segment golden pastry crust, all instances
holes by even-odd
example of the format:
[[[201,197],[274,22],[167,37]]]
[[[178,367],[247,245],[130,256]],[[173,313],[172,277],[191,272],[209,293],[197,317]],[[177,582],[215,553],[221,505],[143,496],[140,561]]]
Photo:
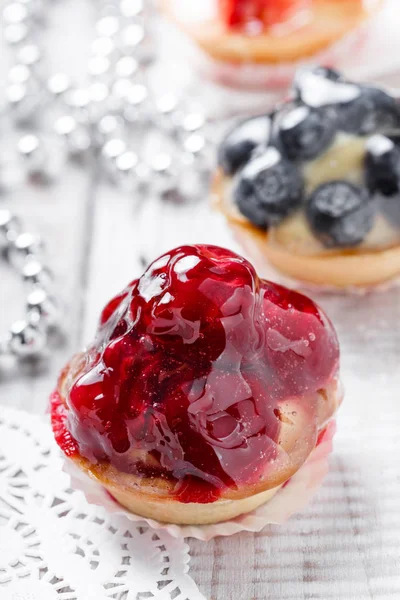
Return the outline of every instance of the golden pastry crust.
[[[215,175],[212,192],[213,206],[224,214],[237,239],[261,272],[267,261],[279,271],[288,276],[312,284],[340,288],[373,286],[391,280],[400,275],[400,244],[384,249],[368,249],[336,250],[322,253],[318,255],[303,255],[292,252],[282,245],[268,243],[268,234],[253,225],[233,207],[228,205],[226,190],[228,179],[219,168]]]
[[[107,462],[93,463],[78,454],[69,458],[76,466],[101,485],[123,506],[135,514],[169,523],[184,524],[203,524],[221,522],[251,511],[263,504],[273,497],[280,488],[304,463],[313,449],[309,444],[298,444],[299,435],[309,436],[315,441],[315,433],[307,422],[307,414],[305,410],[302,418],[298,415],[295,428],[289,416],[294,410],[289,401],[285,403],[287,414],[281,414],[281,429],[279,437],[279,445],[292,457],[292,461],[284,463],[272,476],[258,484],[243,486],[238,489],[226,489],[219,500],[208,503],[182,503],[174,495],[175,482],[161,477],[139,477],[133,474],[122,472]],[[341,388],[335,377],[326,389],[318,391],[309,402],[318,402],[317,421],[318,432],[322,430],[334,415],[342,400]],[[59,379],[58,390],[61,400],[67,410],[66,396],[69,384],[81,367],[84,354],[77,354],[63,371]],[[142,464],[157,466],[153,457],[144,451],[132,450],[136,457],[139,453]],[[297,402],[295,411],[299,412],[299,406]],[[299,453],[294,449],[301,446]],[[304,405],[309,403],[305,400]]]
[[[162,4],[168,13],[179,26],[196,42],[199,47],[216,60],[231,63],[276,64],[296,61],[310,57],[322,51],[344,37],[364,22],[371,14],[371,10],[366,8],[362,3],[339,3],[335,0],[318,0],[315,5],[311,22],[287,35],[278,36],[267,32],[253,37],[234,31],[230,31],[225,28],[223,23],[213,20],[195,24],[183,22],[180,18],[176,6],[176,0],[162,0]],[[382,3],[377,1],[376,6]]]

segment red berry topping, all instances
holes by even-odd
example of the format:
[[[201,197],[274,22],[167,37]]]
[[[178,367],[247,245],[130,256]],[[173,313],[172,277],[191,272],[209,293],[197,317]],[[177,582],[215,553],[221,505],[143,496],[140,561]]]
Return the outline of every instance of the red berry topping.
[[[103,311],[96,341],[83,360],[78,375],[74,377],[66,400],[69,432],[78,445],[80,454],[92,462],[105,461],[122,471],[139,476],[164,478],[173,483],[175,496],[184,502],[211,502],[226,492],[274,480],[282,468],[292,469],[296,461],[304,461],[316,443],[319,428],[317,392],[328,385],[338,370],[338,344],[332,325],[316,305],[308,298],[279,286],[259,279],[250,263],[232,252],[213,246],[181,246],[154,261],[140,279],[134,282]]]
[[[253,22],[259,22],[266,28],[283,22],[292,17],[294,13],[309,4],[309,0],[219,0],[221,17],[224,23],[229,27],[242,27]]]

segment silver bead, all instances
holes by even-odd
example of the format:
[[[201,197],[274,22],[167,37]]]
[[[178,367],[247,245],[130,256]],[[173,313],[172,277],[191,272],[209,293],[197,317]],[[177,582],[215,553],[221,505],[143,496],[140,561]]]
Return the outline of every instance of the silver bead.
[[[31,67],[34,67],[38,65],[41,59],[41,52],[39,48],[36,44],[28,44],[21,47],[17,54],[17,58],[21,64],[24,64]]]
[[[95,39],[92,44],[92,53],[97,56],[102,56],[106,57],[112,54],[115,50],[115,44],[111,37],[100,37]]]
[[[46,344],[46,335],[41,329],[25,321],[17,321],[11,326],[10,333],[9,348],[11,352],[20,358],[30,357],[40,355],[44,349]]]
[[[154,105],[154,112],[153,110],[152,120],[155,126],[167,132],[168,134],[175,135],[176,131],[178,128],[179,114],[177,97],[173,94],[168,93],[156,99]]]
[[[122,139],[118,138],[112,138],[106,142],[102,149],[102,155],[105,159],[109,159],[114,160],[119,156],[125,152],[126,148],[126,143]]]
[[[89,149],[91,144],[91,138],[85,126],[77,122],[77,121],[72,115],[65,115],[58,118],[54,125],[54,130],[57,135],[59,135],[64,142],[69,152],[73,155],[77,155],[81,154]]]
[[[150,118],[149,107],[147,101],[148,95],[148,91],[146,86],[142,84],[133,84],[129,90],[125,98],[125,104],[123,108],[123,115],[126,120],[130,122],[135,122],[147,120]]]
[[[143,0],[122,0],[120,3],[120,12],[124,17],[133,18],[137,17],[141,15],[143,11]]]
[[[130,51],[139,47],[140,44],[144,41],[145,35],[145,31],[142,25],[135,23],[133,23],[126,26],[121,32],[119,39],[119,41],[124,49]]]
[[[62,73],[58,73],[50,77],[47,83],[47,87],[50,93],[55,96],[58,97],[64,94],[69,90],[70,86],[70,81],[68,76]]]
[[[14,24],[10,24],[4,28],[4,36],[6,41],[9,45],[14,46],[24,42],[27,38],[29,33],[29,29],[26,23],[18,23]]]
[[[74,88],[76,89],[71,89],[65,94],[64,99],[65,103],[73,110],[74,110],[76,115],[79,120],[84,121],[88,118],[88,111],[90,103],[90,98],[89,93],[87,88]]]
[[[201,113],[189,113],[183,117],[182,122],[182,127],[185,132],[191,133],[199,131],[203,127],[205,123],[205,116]]]
[[[112,92],[113,96],[119,99],[124,99],[128,97],[134,85],[130,78],[118,78],[114,83],[112,87]]]
[[[55,299],[51,296],[43,289],[38,288],[31,291],[27,298],[27,306],[26,306],[29,323],[33,325],[47,327],[45,328],[53,327],[58,323],[60,312]]]
[[[172,190],[176,187],[176,174],[174,170],[170,154],[164,153],[158,153],[153,156],[149,164],[151,170],[152,176],[151,180],[152,192],[158,194],[163,194]]]
[[[51,271],[46,267],[45,267],[41,261],[34,257],[32,257],[27,259],[26,263],[23,266],[21,272],[22,278],[24,283],[31,287],[39,286],[47,289],[47,288],[51,286],[53,281],[53,277]]]
[[[37,257],[42,255],[44,250],[41,238],[37,234],[27,233],[20,233],[14,240],[12,245],[9,249],[8,257],[11,264],[17,269],[21,269],[27,260],[29,258],[33,256]]]
[[[126,144],[122,139],[118,138],[112,138],[105,143],[101,150],[101,154],[103,163],[106,170],[109,176],[113,180],[115,180],[117,173],[116,161],[118,157],[122,155],[126,150]]]
[[[115,175],[116,183],[126,190],[131,191],[136,188],[137,178],[135,170],[138,164],[138,157],[133,151],[126,151],[115,158]]]
[[[26,83],[16,83],[6,87],[6,97],[8,101],[10,109],[12,110],[14,118],[18,124],[23,123],[34,116],[41,100],[41,95],[35,92],[38,90],[33,89]]]
[[[109,72],[111,64],[110,60],[106,56],[96,55],[89,60],[88,65],[88,72],[90,76],[96,77],[103,76]]]
[[[112,15],[101,18],[96,24],[96,30],[99,36],[111,37],[116,34],[119,30],[119,22],[118,18]]]
[[[65,151],[61,145],[59,140],[53,136],[45,135],[37,136],[32,134],[28,134],[20,138],[17,145],[18,150],[24,161],[26,169],[29,175],[39,179],[42,183],[48,181],[54,180],[60,173],[65,161]]]
[[[9,81],[13,84],[23,84],[27,82],[30,78],[32,74],[28,66],[21,64],[17,64],[10,68],[8,75]]]
[[[111,137],[116,138],[121,134],[124,127],[124,121],[121,116],[116,116],[112,114],[107,114],[102,117],[98,122],[94,133],[96,142],[99,145],[104,145],[107,140]]]
[[[28,11],[26,7],[19,2],[12,2],[6,6],[3,11],[3,19],[4,23],[11,24],[21,23],[26,19],[28,15]]]
[[[26,173],[21,160],[16,150],[16,148],[14,136],[11,136],[10,142],[6,137],[3,141],[4,145],[0,146],[0,194],[8,193],[18,186],[24,181]]]
[[[17,237],[20,231],[21,225],[19,219],[8,210],[6,209],[0,209],[0,248],[3,249],[9,246]]]
[[[134,57],[130,56],[123,56],[116,62],[115,67],[115,72],[117,77],[120,78],[132,77],[138,72],[139,66],[138,62]]]

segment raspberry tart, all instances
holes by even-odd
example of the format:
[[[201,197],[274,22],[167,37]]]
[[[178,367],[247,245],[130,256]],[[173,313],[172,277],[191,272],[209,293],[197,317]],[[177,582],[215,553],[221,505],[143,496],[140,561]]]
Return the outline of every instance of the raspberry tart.
[[[169,14],[211,61],[214,75],[224,83],[254,87],[286,85],[293,75],[293,70],[298,62],[307,60],[331,66],[362,43],[365,34],[363,26],[381,4],[380,0],[206,0],[196,3],[185,0],[162,0]]]
[[[56,441],[69,459],[104,486],[120,504],[136,514],[169,523],[198,524],[220,522],[250,511],[268,501],[308,458],[333,416],[341,400],[338,382],[339,347],[333,326],[320,308],[304,296],[259,278],[251,264],[232,252],[216,246],[182,246],[162,256],[150,265],[140,279],[134,281],[103,309],[95,342],[88,350],[75,356],[63,371],[51,400],[52,423]]]
[[[303,69],[296,75],[291,96],[272,113],[250,118],[238,124],[226,136],[219,146],[219,165],[214,180],[213,193],[216,206],[223,212],[241,243],[260,270],[269,262],[284,274],[301,281],[334,288],[369,287],[392,279],[400,274],[400,107],[398,101],[385,90],[368,85],[355,84],[346,80],[335,70],[320,67],[312,69]]]

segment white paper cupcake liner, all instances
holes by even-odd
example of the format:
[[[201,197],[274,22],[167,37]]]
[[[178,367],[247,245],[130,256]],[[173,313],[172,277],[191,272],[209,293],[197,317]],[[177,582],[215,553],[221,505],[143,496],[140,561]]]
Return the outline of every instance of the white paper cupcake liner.
[[[336,429],[336,423],[333,419],[328,425],[319,443],[310,455],[308,459],[298,471],[266,504],[251,512],[221,523],[197,526],[166,524],[134,514],[125,509],[113,499],[111,495],[98,483],[91,479],[70,460],[65,460],[64,471],[71,477],[71,487],[81,490],[89,503],[102,506],[109,512],[125,516],[133,522],[144,521],[152,528],[166,531],[175,538],[190,537],[206,541],[218,536],[228,536],[243,531],[258,532],[270,524],[281,524],[285,522],[295,513],[300,511],[309,501],[321,484],[323,479],[329,470],[328,459],[332,449],[333,439]]]

